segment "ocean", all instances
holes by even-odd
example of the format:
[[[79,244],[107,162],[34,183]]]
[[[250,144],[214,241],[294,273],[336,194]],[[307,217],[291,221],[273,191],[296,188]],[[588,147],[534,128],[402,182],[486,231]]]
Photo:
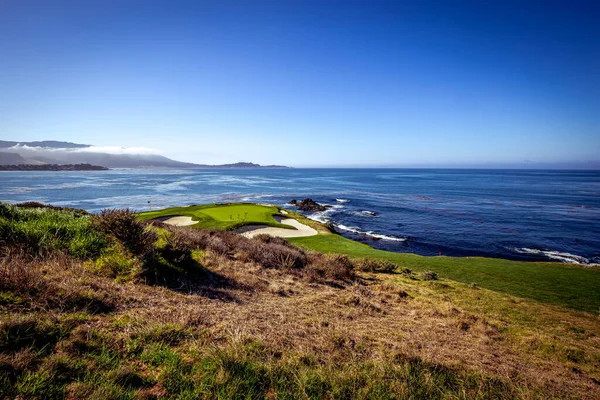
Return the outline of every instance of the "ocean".
[[[585,264],[600,264],[600,171],[481,170],[417,169],[149,169],[136,170],[118,170],[87,172],[0,172],[0,201],[12,202],[37,201],[96,212],[104,208],[128,207],[139,211],[179,205],[241,201],[277,204],[292,209],[287,203],[292,199],[310,198],[331,206],[327,211],[307,215],[315,220],[333,223],[341,234],[380,249],[425,255],[482,256],[535,261],[549,260]]]

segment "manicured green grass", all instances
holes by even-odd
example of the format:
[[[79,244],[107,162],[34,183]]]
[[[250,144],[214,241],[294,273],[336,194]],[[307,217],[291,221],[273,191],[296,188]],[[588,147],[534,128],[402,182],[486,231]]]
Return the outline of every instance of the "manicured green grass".
[[[469,284],[474,283],[484,288],[546,303],[564,306],[574,309],[597,314],[600,308],[600,269],[583,267],[558,263],[534,262],[520,262],[500,259],[477,257],[456,258],[452,257],[426,257],[412,254],[388,252],[374,249],[367,245],[353,241],[338,235],[320,235],[311,237],[293,238],[289,239],[292,243],[324,253],[339,253],[354,257],[368,257],[385,259],[416,271],[424,271],[429,270],[437,272],[441,277]]]
[[[280,215],[278,207],[241,203],[231,203],[233,204],[211,205],[199,205],[184,207],[171,208],[155,211],[144,212],[139,214],[140,219],[147,220],[172,216],[190,216],[195,221],[199,222],[192,227],[210,229],[231,230],[244,225],[251,225],[258,224],[293,229],[290,226],[278,223],[273,217],[273,215]]]

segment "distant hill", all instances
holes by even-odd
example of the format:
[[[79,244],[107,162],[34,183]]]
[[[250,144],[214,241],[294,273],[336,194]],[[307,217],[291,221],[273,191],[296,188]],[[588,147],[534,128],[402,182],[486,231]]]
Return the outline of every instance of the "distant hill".
[[[20,155],[16,153],[4,152],[0,152],[0,165],[17,165],[26,164],[26,162],[24,158]]]
[[[247,162],[240,162],[236,163],[227,164],[213,165],[209,165],[199,164],[198,167],[201,168],[289,168],[291,167],[276,165],[271,165],[263,166],[258,164]]]
[[[16,165],[0,165],[0,171],[95,171],[108,170],[108,168],[102,166],[98,166],[87,164],[68,164],[64,165],[48,164],[37,165],[25,164],[20,164]]]
[[[0,140],[0,148],[2,152],[0,156],[0,165],[11,165],[30,164],[34,165],[49,164],[65,165],[70,164],[90,164],[112,168],[150,168],[154,167],[181,168],[287,168],[282,166],[271,166],[265,167],[253,163],[247,162],[219,165],[198,164],[178,161],[156,154],[143,154],[113,153],[105,152],[100,149],[97,150],[91,145],[49,140],[45,141],[23,142]]]
[[[25,146],[33,147],[54,148],[68,149],[71,148],[82,148],[91,147],[91,145],[82,144],[78,144],[70,142],[58,141],[40,141],[26,142],[6,141],[0,140],[0,148],[8,148],[20,145]]]

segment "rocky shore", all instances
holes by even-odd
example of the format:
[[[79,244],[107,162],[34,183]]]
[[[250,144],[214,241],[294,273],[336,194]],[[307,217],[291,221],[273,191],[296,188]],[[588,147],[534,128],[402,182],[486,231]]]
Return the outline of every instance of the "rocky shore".
[[[294,200],[296,199],[291,200],[288,204],[295,205],[298,210],[305,211],[313,212],[320,211],[325,211],[330,206],[324,206],[318,203],[311,198],[307,198],[300,201]]]
[[[40,165],[24,164],[18,165],[0,165],[0,171],[89,171],[110,170],[106,167],[88,164],[68,164],[64,165],[54,164],[44,164]]]

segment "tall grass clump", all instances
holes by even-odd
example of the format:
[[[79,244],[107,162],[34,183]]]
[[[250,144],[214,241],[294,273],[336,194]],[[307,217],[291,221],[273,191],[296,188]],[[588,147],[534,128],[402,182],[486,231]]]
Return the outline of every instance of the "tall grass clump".
[[[31,205],[24,207],[0,203],[0,252],[4,255],[9,251],[17,250],[31,256],[42,256],[56,252],[62,252],[78,258],[89,258],[97,255],[108,245],[108,239],[105,234],[90,228],[90,216],[86,213],[73,210],[44,207],[35,207]]]
[[[137,256],[142,256],[151,252],[157,237],[156,233],[148,226],[137,219],[136,213],[129,209],[103,209],[99,215],[92,216],[92,226],[97,230],[106,234],[114,236],[118,240],[132,253]]]
[[[157,241],[159,236],[151,225],[138,219],[136,213],[129,209],[104,209],[99,214],[92,217],[92,224],[93,228],[116,239],[118,246],[122,246],[129,253],[139,261],[141,268],[137,268],[137,264],[124,258],[122,253],[116,252],[111,258],[104,255],[102,259],[115,275],[125,275],[131,272],[136,274],[140,278],[147,283],[153,284],[160,283],[169,285],[178,280],[179,276],[185,275],[192,260],[190,247],[178,237],[168,237],[163,241]]]
[[[359,271],[368,272],[377,272],[390,273],[394,272],[398,269],[398,265],[387,260],[374,258],[360,258],[354,262],[356,267]]]

